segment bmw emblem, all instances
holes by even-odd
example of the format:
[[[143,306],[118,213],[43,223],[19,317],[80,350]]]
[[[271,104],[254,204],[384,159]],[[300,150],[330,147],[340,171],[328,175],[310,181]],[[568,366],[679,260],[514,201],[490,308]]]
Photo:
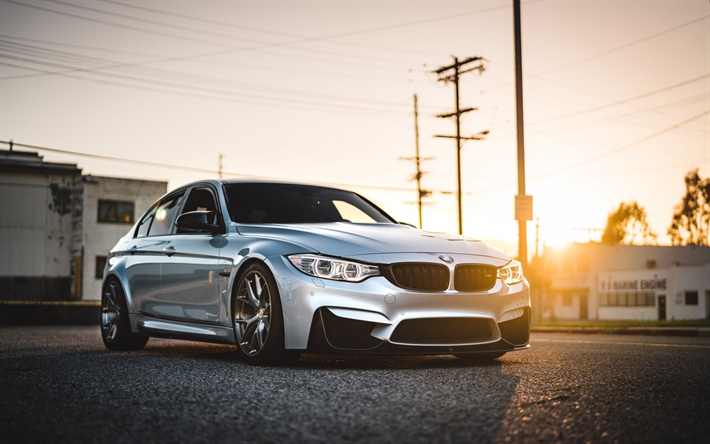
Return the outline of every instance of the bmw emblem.
[[[438,258],[447,263],[453,263],[454,261],[454,259],[450,256],[442,254],[440,254],[439,253]]]

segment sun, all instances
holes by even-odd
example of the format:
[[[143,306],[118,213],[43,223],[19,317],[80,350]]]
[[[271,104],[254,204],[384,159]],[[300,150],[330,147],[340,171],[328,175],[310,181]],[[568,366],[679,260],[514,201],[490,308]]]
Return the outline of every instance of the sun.
[[[575,242],[575,234],[573,229],[567,227],[557,226],[544,226],[546,227],[541,227],[540,238],[543,244],[552,247],[562,247],[568,244]]]

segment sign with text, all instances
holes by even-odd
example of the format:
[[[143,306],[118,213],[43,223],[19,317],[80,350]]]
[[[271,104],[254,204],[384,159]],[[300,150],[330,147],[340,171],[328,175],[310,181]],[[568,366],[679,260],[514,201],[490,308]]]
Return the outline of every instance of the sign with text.
[[[659,270],[633,270],[622,272],[604,272],[600,273],[598,291],[601,293],[614,293],[612,292],[627,293],[665,292],[668,288],[667,270]]]
[[[533,220],[533,197],[530,195],[515,195],[515,219],[519,221],[529,221]]]

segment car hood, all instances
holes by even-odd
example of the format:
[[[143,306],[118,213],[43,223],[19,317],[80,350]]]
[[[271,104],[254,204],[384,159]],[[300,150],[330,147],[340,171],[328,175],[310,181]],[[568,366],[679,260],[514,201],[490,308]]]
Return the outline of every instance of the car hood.
[[[508,261],[511,257],[495,249],[478,240],[466,237],[448,234],[427,232],[403,225],[389,224],[355,224],[339,223],[266,225],[239,224],[238,230],[241,235],[273,238],[297,243],[313,249],[322,254],[344,257],[386,253],[425,253],[448,254],[468,254],[492,257]]]

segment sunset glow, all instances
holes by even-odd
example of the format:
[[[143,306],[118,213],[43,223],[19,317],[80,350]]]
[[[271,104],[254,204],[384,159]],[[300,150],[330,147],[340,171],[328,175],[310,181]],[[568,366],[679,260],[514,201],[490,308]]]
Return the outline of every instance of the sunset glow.
[[[455,134],[453,119],[434,117],[453,111],[454,86],[438,81],[434,70],[451,63],[452,57],[484,56],[487,70],[462,74],[460,89],[461,107],[478,108],[463,118],[462,136],[489,131],[484,140],[469,140],[461,148],[464,234],[486,240],[515,255],[518,228],[513,215],[517,187],[512,2],[73,2],[34,2],[0,1],[1,40],[0,55],[0,141],[37,147],[47,161],[78,163],[84,173],[168,181],[170,189],[198,179],[222,177],[261,177],[331,184],[355,190],[382,206],[398,220],[418,224],[415,164],[409,160],[415,153],[413,94],[418,96],[418,124],[424,189],[432,192],[422,210],[425,230],[457,232],[455,141],[433,136]],[[701,178],[710,175],[709,2],[618,2],[573,0],[565,2],[522,2],[522,16],[526,169],[526,193],[533,196],[534,217],[544,229],[528,224],[529,251],[533,252],[536,233],[541,244],[553,245],[597,239],[609,212],[622,201],[636,200],[647,209],[649,222],[662,245],[671,242],[666,234],[674,208],[683,194],[683,174],[698,167]]]

